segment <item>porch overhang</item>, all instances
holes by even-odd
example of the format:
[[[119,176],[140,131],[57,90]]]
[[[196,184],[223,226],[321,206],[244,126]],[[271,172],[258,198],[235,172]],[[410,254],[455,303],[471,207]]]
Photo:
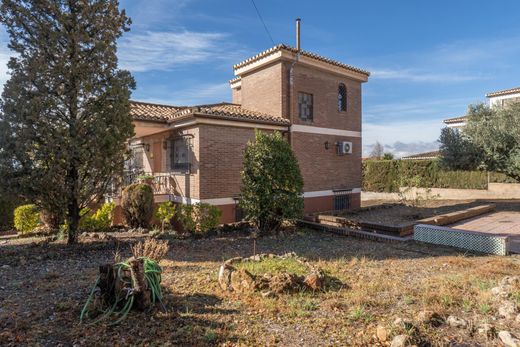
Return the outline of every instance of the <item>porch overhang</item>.
[[[135,135],[133,136],[136,138],[144,137],[167,131],[170,129],[169,125],[165,122],[158,121],[154,121],[134,120],[133,122]]]

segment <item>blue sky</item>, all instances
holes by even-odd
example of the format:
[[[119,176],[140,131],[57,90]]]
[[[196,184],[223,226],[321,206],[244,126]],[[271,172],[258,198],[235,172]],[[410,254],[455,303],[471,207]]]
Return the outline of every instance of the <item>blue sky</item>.
[[[295,1],[255,0],[275,42],[294,44],[294,18],[302,17],[302,48],[371,71],[373,77],[364,85],[363,110],[364,149],[367,154],[372,144],[379,140],[389,150],[400,154],[435,149],[443,119],[463,114],[468,104],[483,101],[486,92],[520,86],[520,27],[519,23],[520,1],[446,0],[427,1],[409,0],[390,1],[378,0],[350,1]],[[258,18],[250,0],[122,0],[121,5],[133,20],[132,30],[121,39],[119,53],[121,66],[132,71],[137,81],[137,89],[132,97],[137,100],[175,104],[191,104],[230,101],[230,91],[227,81],[232,78],[232,65],[273,45]],[[7,38],[3,34],[0,49],[0,84],[6,77],[5,61],[9,55],[6,45]]]

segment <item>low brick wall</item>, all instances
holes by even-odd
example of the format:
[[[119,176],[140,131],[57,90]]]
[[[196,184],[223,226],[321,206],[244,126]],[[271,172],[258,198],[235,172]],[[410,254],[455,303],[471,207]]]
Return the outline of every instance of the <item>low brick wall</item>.
[[[500,183],[489,183],[488,190],[468,189],[424,188],[410,188],[402,187],[401,190],[407,199],[413,199],[419,196],[435,196],[435,198],[443,200],[452,200],[485,199],[483,200],[503,199],[507,200],[512,199],[520,199],[520,184]],[[361,201],[374,200],[400,200],[401,196],[397,193],[362,192],[361,197]]]
[[[497,205],[489,204],[466,209],[461,211],[457,211],[445,214],[422,219],[408,224],[407,225],[397,226],[379,223],[367,222],[360,222],[348,219],[348,217],[337,216],[333,214],[321,214],[317,215],[315,221],[325,225],[364,231],[367,232],[377,232],[401,237],[413,234],[413,229],[416,224],[426,224],[442,226],[455,223],[459,221],[494,211]]]
[[[505,255],[509,254],[509,236],[498,235],[469,231],[461,230],[438,226],[419,224],[414,227],[414,240],[427,243],[448,246],[477,252],[490,254]]]

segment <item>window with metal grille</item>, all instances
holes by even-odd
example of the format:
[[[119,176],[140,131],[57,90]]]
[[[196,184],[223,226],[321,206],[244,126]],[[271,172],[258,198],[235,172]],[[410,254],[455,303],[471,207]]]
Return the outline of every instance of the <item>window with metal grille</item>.
[[[131,172],[142,172],[144,169],[144,150],[143,145],[137,145],[139,146],[134,146],[130,147],[130,155],[128,159],[125,163],[125,170]]]
[[[342,82],[338,87],[338,111],[343,112],[347,110],[347,91],[346,87]]]
[[[352,191],[350,190],[342,190],[338,191],[334,191],[334,210],[347,210],[351,208],[351,196]]]
[[[190,171],[191,164],[190,155],[190,145],[189,138],[185,137],[179,137],[171,140],[171,149],[170,153],[171,169],[175,171],[188,172]]]
[[[313,119],[313,96],[314,95],[306,93],[300,92],[298,94],[298,102],[299,118],[303,120],[312,121]]]

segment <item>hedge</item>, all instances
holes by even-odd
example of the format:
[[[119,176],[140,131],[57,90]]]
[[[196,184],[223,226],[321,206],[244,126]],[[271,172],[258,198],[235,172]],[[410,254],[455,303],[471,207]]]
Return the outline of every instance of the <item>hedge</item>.
[[[488,183],[488,173],[484,171],[446,171],[440,168],[438,160],[368,160],[363,162],[363,190],[374,192],[399,192],[399,187],[408,186],[427,188],[477,189],[487,189]],[[519,183],[503,174],[497,173],[489,173],[489,181],[495,183]]]

